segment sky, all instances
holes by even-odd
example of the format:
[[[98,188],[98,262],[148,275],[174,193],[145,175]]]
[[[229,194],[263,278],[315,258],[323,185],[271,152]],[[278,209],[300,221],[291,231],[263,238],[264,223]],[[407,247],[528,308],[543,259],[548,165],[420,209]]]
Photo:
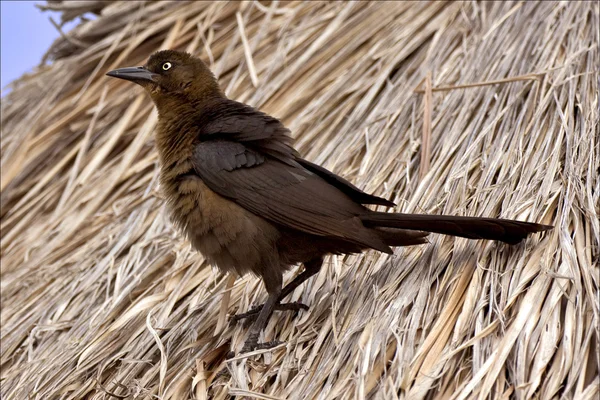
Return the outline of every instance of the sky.
[[[61,36],[49,20],[50,15],[56,22],[60,23],[60,13],[47,11],[42,13],[34,4],[43,4],[43,1],[14,1],[0,0],[0,76],[0,88],[4,88],[8,83],[29,71],[39,64],[43,56],[55,39]],[[78,22],[63,27],[63,31],[67,31]],[[3,89],[2,94],[7,93]]]

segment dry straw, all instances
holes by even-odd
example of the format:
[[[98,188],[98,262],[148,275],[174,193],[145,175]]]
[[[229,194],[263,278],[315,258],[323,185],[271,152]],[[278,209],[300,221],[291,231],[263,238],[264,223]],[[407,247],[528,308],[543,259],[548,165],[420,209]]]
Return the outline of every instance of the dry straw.
[[[92,11],[98,14],[62,36],[47,53],[53,62],[18,80],[2,100],[1,393],[2,399],[224,399],[232,397],[255,399],[510,399],[596,399],[600,395],[598,381],[600,140],[598,132],[598,2],[386,2],[288,2],[284,3],[49,1],[46,8],[63,11],[64,20]],[[378,254],[329,258],[322,272],[290,296],[311,306],[296,317],[277,312],[265,331],[265,339],[281,338],[288,344],[255,356],[223,361],[231,346],[239,348],[248,330],[242,325],[229,326],[224,317],[266,300],[264,291],[255,277],[234,280],[213,270],[171,227],[157,186],[157,156],[152,144],[156,116],[149,98],[136,86],[104,77],[108,69],[142,64],[150,53],[160,48],[186,49],[205,58],[230,96],[281,118],[292,130],[300,153],[355,182],[359,187],[397,201],[397,211],[505,217],[556,225],[554,230],[515,247],[433,235],[428,245],[396,250],[393,256]]]

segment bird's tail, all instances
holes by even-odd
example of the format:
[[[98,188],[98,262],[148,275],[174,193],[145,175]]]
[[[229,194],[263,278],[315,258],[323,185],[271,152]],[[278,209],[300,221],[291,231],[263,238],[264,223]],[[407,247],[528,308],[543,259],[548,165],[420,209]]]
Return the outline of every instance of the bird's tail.
[[[427,243],[426,237],[428,236],[429,232],[424,232],[420,231],[399,229],[383,227],[376,227],[375,230],[377,231],[378,235],[385,243],[385,245],[393,247],[402,246],[409,246]]]
[[[382,230],[382,228],[393,228],[401,230],[411,230],[437,233],[475,239],[499,240],[511,244],[519,243],[531,233],[544,231],[552,228],[552,226],[502,219],[454,216],[373,212],[361,216],[361,220],[366,227]]]

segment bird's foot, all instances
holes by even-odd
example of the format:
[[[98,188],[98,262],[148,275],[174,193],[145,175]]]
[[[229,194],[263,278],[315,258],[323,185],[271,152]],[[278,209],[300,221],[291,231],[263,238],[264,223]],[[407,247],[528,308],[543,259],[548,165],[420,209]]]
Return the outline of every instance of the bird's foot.
[[[258,343],[258,334],[250,334],[243,347],[241,351],[242,354],[257,350],[269,349],[277,346],[283,343],[283,342],[276,340],[271,341],[262,343]]]
[[[308,310],[309,308],[308,306],[302,303],[298,302],[292,302],[290,303],[280,303],[275,306],[274,310],[287,311],[291,311]],[[260,305],[253,308],[247,312],[239,314],[236,314],[231,317],[231,322],[236,322],[248,318],[253,319],[257,317],[263,306],[264,305]]]

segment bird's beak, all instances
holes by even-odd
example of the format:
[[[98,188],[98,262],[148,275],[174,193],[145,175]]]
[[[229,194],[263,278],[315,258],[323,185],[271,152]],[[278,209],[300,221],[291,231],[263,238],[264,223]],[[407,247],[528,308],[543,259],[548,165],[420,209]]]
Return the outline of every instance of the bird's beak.
[[[155,74],[143,67],[127,67],[109,71],[106,75],[113,77],[131,81],[137,83],[152,82],[156,82],[155,77],[156,79],[157,74]]]

